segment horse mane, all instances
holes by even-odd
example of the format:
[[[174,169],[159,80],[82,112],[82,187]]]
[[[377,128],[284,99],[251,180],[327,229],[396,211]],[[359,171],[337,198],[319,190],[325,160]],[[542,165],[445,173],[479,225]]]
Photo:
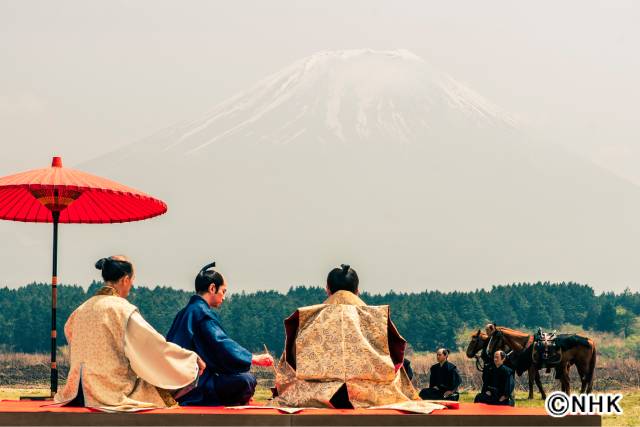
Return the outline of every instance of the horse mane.
[[[517,352],[524,350],[526,347],[530,337],[530,335],[510,328],[502,327],[496,327],[496,331],[500,332],[505,342],[511,349]]]
[[[520,331],[505,327],[501,326],[495,328],[500,331],[504,334],[507,334],[511,336],[515,339],[528,339],[530,335],[526,333]]]
[[[483,332],[478,333],[478,331],[475,332],[471,334],[471,338],[476,338],[478,335],[479,334],[481,339],[484,341],[486,341],[488,338],[487,334]]]

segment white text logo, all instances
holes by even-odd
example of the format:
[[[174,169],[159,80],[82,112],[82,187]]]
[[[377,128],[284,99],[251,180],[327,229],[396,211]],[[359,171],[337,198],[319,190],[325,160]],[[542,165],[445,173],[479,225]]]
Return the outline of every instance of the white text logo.
[[[560,391],[555,391],[548,395],[545,401],[545,408],[548,414],[553,417],[562,417],[566,415],[621,415],[623,412],[620,403],[622,399],[622,394],[589,394],[569,395]]]

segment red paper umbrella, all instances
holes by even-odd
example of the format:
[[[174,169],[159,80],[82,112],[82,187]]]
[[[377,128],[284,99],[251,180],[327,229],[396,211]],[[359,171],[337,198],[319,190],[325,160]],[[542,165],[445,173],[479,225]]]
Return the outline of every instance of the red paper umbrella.
[[[168,210],[165,203],[141,192],[112,181],[76,170],[62,167],[61,157],[54,157],[50,168],[37,169],[0,178],[0,219],[27,222],[44,222],[53,223],[53,256],[52,301],[51,356],[51,391],[53,395],[57,390],[56,344],[57,261],[58,223],[116,223],[142,220],[163,214]]]

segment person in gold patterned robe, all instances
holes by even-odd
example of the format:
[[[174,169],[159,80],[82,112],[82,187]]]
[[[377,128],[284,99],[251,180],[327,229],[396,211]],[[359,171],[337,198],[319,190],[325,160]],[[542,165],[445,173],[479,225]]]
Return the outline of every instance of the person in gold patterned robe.
[[[285,320],[286,339],[284,352],[276,368],[276,386],[277,396],[274,400],[274,405],[288,407],[312,407],[357,408],[395,404],[419,399],[416,389],[412,385],[403,366],[406,342],[398,332],[390,318],[388,306],[367,306],[358,296],[358,275],[349,265],[344,265],[329,272],[327,280],[328,299],[321,304],[300,308]]]
[[[161,408],[176,405],[171,392],[195,384],[206,365],[195,353],[169,342],[142,318],[137,308],[126,300],[134,279],[133,265],[123,256],[99,259],[95,267],[101,270],[105,285],[73,312],[65,324],[64,331],[70,347],[70,368],[65,387],[57,393],[54,399],[57,403],[74,406],[85,406],[107,411],[135,411],[143,409]]]

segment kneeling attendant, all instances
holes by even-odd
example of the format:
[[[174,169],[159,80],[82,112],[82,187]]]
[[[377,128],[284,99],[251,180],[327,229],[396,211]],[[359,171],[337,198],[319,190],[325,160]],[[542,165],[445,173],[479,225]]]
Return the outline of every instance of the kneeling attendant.
[[[494,354],[494,361],[495,367],[487,378],[487,381],[483,384],[482,391],[475,398],[474,403],[484,403],[494,405],[507,405],[514,406],[513,392],[515,384],[513,370],[504,365],[506,354],[502,351],[496,351]]]
[[[439,348],[436,353],[437,363],[430,368],[430,376],[429,387],[421,390],[419,394],[423,400],[452,400],[456,401],[460,398],[457,390],[461,382],[461,379],[456,366],[448,361],[449,350],[444,348]]]

